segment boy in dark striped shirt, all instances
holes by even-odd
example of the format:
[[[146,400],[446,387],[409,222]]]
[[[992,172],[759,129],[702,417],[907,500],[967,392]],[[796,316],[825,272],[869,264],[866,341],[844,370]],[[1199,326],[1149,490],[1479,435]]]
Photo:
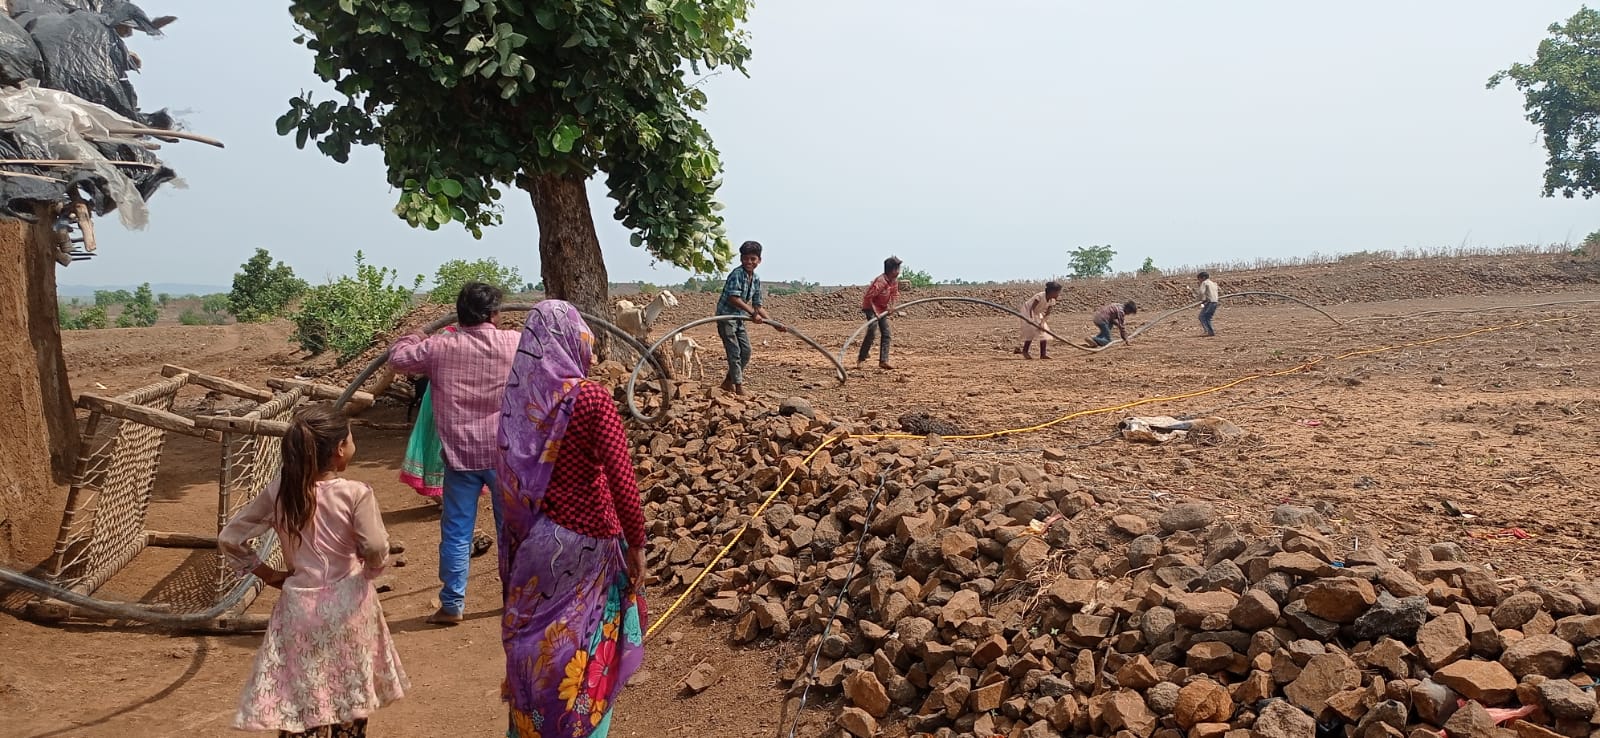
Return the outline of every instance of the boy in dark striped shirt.
[[[768,316],[762,306],[762,292],[761,281],[755,272],[762,259],[762,245],[755,241],[745,241],[740,248],[740,267],[732,271],[728,277],[716,308],[716,315],[748,316],[751,321],[761,325]],[[743,394],[744,372],[751,358],[751,344],[743,319],[718,322],[718,332],[727,356],[728,370],[721,388],[726,392]]]

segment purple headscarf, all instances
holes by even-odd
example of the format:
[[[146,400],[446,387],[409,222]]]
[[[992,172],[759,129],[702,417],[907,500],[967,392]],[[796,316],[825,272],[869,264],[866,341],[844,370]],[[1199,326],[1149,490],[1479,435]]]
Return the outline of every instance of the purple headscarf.
[[[504,392],[498,434],[497,482],[501,496],[503,521],[500,536],[501,572],[503,581],[522,541],[542,513],[539,504],[545,495],[576,399],[576,388],[587,378],[595,337],[574,306],[565,301],[546,300],[539,303],[529,312]]]

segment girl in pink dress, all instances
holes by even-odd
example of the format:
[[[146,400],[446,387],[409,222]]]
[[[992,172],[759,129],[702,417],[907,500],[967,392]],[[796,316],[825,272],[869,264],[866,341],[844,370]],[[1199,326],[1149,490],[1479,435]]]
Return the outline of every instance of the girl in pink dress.
[[[400,698],[410,685],[396,653],[371,580],[383,571],[388,553],[387,536],[373,492],[368,485],[338,477],[351,460],[356,448],[346,416],[320,407],[297,414],[282,443],[283,468],[278,479],[242,509],[219,534],[219,547],[235,566],[282,590],[240,701],[234,727],[247,730],[279,731],[280,737],[358,738],[366,735],[367,717],[380,706]],[[281,571],[260,560],[249,541],[269,532],[277,534],[287,571]]]

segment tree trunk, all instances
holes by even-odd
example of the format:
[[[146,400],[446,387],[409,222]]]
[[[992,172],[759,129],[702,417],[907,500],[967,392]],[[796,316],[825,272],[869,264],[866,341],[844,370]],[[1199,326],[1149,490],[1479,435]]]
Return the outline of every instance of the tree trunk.
[[[68,482],[78,453],[79,437],[63,352],[59,324],[53,237],[49,225],[53,218],[42,212],[39,224],[31,225],[16,220],[0,220],[0,253],[15,255],[0,261],[0,334],[10,338],[0,344],[0,406],[9,414],[8,431],[0,434],[0,555],[16,558],[38,555],[49,543],[50,519],[61,486]]]
[[[585,312],[608,319],[611,315],[607,272],[596,233],[583,177],[575,175],[539,175],[520,178],[518,185],[530,193],[538,221],[541,273],[547,297],[569,301]],[[596,329],[596,360],[606,358],[608,342],[604,333]]]

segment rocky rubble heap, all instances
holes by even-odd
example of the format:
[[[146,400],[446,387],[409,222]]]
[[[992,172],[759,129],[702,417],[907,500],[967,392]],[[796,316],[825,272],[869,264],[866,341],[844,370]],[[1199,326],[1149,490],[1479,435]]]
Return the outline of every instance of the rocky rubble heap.
[[[783,681],[801,686],[813,650],[822,654],[813,689],[843,699],[836,724],[847,735],[1021,736],[1114,735],[1124,738],[1273,738],[1431,736],[1591,736],[1599,722],[1590,674],[1600,674],[1600,588],[1589,582],[1526,584],[1512,590],[1450,542],[1389,553],[1366,542],[1353,551],[1316,509],[1283,506],[1264,522],[1224,520],[1209,502],[1180,502],[1153,511],[1062,470],[1065,453],[1047,450],[1040,464],[975,461],[934,437],[925,441],[841,440],[805,464],[803,454],[832,433],[865,433],[873,428],[828,419],[804,404],[719,399],[683,412],[664,428],[635,430],[658,591],[681,592],[745,521],[753,523],[732,551],[702,582],[693,612],[731,621],[733,640],[805,639],[804,652],[779,662]],[[791,470],[797,481],[753,522],[758,502]],[[859,543],[860,567],[839,603]],[[837,605],[840,620],[821,635]]]

